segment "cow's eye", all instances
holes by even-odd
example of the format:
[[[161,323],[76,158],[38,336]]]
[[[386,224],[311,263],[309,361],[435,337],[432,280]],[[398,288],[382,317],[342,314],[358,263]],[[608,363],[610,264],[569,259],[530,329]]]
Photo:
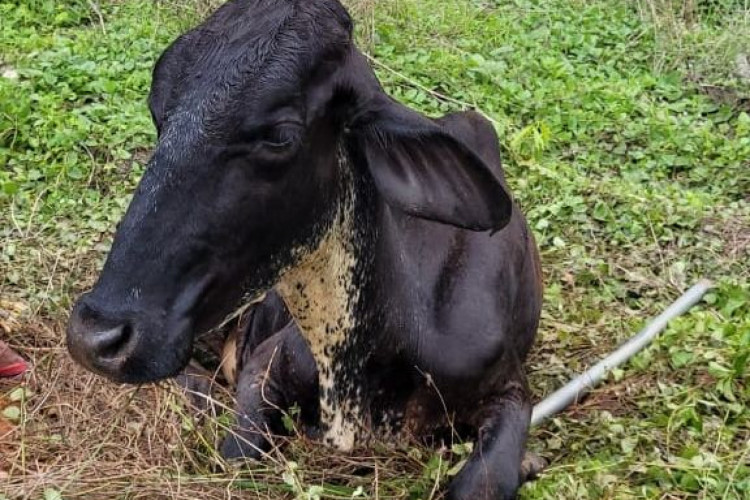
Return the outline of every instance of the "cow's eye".
[[[275,152],[282,152],[294,148],[299,142],[301,133],[301,129],[298,124],[290,123],[283,123],[270,128],[264,135],[262,139],[263,146]]]

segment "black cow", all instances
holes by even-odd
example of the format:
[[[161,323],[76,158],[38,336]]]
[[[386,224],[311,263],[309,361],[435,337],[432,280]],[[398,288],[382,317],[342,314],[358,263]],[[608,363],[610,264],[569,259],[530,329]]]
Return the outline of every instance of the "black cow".
[[[266,444],[253,430],[278,427],[278,414],[268,410],[268,403],[283,408],[298,401],[305,417],[316,421],[326,444],[346,450],[372,436],[427,433],[449,422],[474,429],[477,441],[472,457],[452,483],[448,495],[456,499],[513,498],[524,478],[521,469],[531,409],[522,364],[535,338],[541,303],[540,269],[534,240],[507,190],[500,163],[497,138],[491,125],[476,113],[457,113],[432,121],[387,97],[362,55],[353,45],[351,20],[338,0],[237,0],[224,5],[204,23],[175,40],[156,64],[149,104],[159,136],[155,152],[124,217],[96,286],[75,304],[68,330],[68,346],[73,357],[89,369],[120,382],[141,383],[174,376],[188,363],[195,335],[215,326],[244,299],[275,288],[257,313],[266,317],[267,329],[243,340],[245,357],[239,380],[240,434],[246,440],[228,439],[223,448],[226,455],[256,455]],[[295,321],[287,321],[279,296]]]

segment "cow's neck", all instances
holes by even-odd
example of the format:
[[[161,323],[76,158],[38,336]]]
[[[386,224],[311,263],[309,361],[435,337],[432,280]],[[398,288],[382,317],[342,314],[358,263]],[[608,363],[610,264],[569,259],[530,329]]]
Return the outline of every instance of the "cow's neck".
[[[285,272],[277,287],[310,346],[318,368],[320,384],[321,422],[326,443],[339,449],[350,450],[362,429],[364,418],[360,399],[363,381],[359,373],[366,358],[366,346],[361,345],[360,325],[363,319],[357,315],[366,277],[371,225],[362,204],[368,196],[355,184],[347,154],[339,153],[341,184],[338,203],[318,242],[301,249],[297,264]]]

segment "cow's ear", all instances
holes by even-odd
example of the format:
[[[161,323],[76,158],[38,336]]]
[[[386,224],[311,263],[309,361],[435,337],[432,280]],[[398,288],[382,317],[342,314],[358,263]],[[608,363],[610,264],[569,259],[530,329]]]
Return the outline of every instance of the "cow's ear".
[[[377,189],[389,205],[413,216],[476,231],[502,229],[509,221],[512,210],[511,199],[497,175],[470,147],[445,128],[398,103],[383,94],[379,94],[371,100],[355,121],[352,129],[365,156]]]

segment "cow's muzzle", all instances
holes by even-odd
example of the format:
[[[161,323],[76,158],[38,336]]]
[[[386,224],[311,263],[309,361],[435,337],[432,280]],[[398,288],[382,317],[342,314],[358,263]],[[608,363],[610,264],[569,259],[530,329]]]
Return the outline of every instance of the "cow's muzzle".
[[[87,369],[118,382],[131,383],[141,383],[154,381],[176,375],[188,362],[191,354],[195,323],[193,319],[195,311],[206,288],[205,283],[187,288],[167,311],[158,311],[151,314],[130,312],[109,312],[105,302],[96,299],[96,291],[82,296],[73,308],[67,330],[67,347],[73,358]]]

